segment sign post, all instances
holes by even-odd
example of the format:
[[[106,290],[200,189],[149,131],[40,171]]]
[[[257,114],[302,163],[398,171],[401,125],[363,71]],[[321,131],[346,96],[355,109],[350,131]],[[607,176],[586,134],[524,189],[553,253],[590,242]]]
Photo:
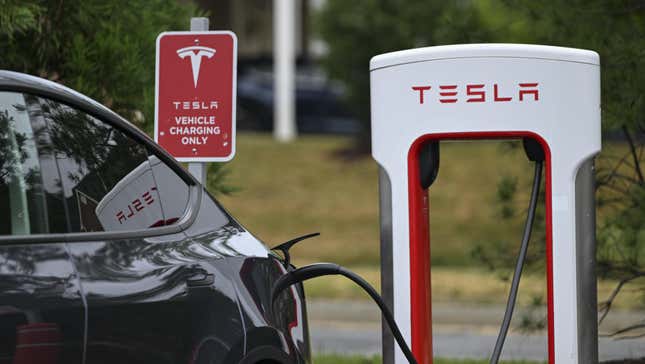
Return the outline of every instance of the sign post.
[[[188,168],[189,172],[203,185],[206,185],[207,181],[207,176],[208,168],[205,162],[188,162]],[[190,31],[209,31],[209,19],[204,17],[195,17],[191,18],[190,25]]]
[[[164,32],[157,37],[156,72],[155,119],[155,141],[179,161],[188,162],[188,169],[202,184],[206,183],[206,170],[205,162],[222,162],[231,160],[235,153],[235,124],[237,41],[235,34],[229,31],[208,31],[209,25],[208,18],[191,18],[191,27],[189,32]]]

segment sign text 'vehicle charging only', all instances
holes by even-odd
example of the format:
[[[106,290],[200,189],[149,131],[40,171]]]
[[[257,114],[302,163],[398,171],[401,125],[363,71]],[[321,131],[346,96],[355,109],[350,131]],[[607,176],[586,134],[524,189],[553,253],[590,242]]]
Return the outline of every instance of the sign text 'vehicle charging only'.
[[[237,39],[232,32],[207,31],[209,32],[167,32],[160,35],[157,40],[156,96],[155,125],[155,140],[165,149],[178,160],[190,162],[223,161],[231,160],[235,152],[235,104]]]

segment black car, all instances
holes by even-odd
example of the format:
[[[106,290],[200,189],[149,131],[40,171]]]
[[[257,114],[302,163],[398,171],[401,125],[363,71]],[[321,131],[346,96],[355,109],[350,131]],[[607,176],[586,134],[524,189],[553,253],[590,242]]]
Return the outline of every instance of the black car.
[[[361,132],[362,128],[360,122],[351,113],[344,100],[344,93],[342,87],[328,80],[322,73],[311,67],[300,67],[295,78],[295,116],[298,133],[331,134],[356,134]],[[260,69],[248,69],[240,73],[237,85],[238,108],[237,113],[237,128],[243,130],[266,131],[273,131],[274,121],[274,81],[272,72],[264,71]]]
[[[299,284],[283,292],[271,303],[271,286],[291,267],[231,217],[209,193],[171,157],[136,127],[96,102],[57,83],[18,73],[0,70],[0,364],[53,363],[309,363],[308,333],[303,288]]]

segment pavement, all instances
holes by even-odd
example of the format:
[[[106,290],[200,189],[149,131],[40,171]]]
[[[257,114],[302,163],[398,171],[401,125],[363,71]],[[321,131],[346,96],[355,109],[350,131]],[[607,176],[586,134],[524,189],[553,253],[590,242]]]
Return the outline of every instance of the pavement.
[[[312,348],[314,353],[328,353],[373,355],[381,353],[381,336],[380,313],[377,307],[369,301],[340,301],[314,300],[308,302],[308,310]],[[489,357],[494,345],[504,311],[504,306],[467,305],[456,303],[433,303],[433,352],[436,357],[484,359]],[[546,360],[547,352],[547,341],[546,332],[523,333],[516,328],[516,323],[526,312],[519,310],[514,313],[513,325],[505,344],[502,359]],[[616,340],[612,338],[602,337],[598,340],[600,360],[609,360],[645,357],[645,338]],[[613,310],[600,327],[601,335],[645,319],[645,312]],[[533,315],[543,315],[545,312],[534,312]]]

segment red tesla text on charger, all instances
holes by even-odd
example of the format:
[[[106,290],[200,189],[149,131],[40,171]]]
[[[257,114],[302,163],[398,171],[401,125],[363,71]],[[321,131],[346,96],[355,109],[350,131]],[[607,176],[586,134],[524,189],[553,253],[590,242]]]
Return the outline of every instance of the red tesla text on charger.
[[[539,101],[539,83],[535,82],[524,82],[511,89],[503,89],[496,83],[491,85],[487,85],[482,83],[461,85],[454,84],[433,86],[431,85],[416,85],[410,88],[417,94],[419,104],[423,104],[429,101],[437,100],[441,103],[456,103],[462,101],[469,103],[490,102],[511,102],[516,96],[516,100],[522,102],[526,100],[535,101]]]

